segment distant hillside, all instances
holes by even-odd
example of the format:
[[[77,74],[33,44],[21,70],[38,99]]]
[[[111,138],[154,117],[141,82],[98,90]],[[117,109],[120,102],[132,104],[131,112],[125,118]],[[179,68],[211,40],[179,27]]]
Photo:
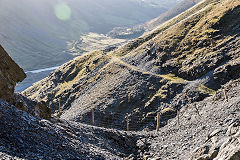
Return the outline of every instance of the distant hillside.
[[[172,8],[170,9],[166,12],[162,14],[158,17],[144,24],[144,26],[145,30],[149,31],[154,29],[161,24],[165,22],[179,14],[183,12],[192,7],[201,1],[203,0],[184,0],[182,1]]]
[[[11,55],[16,62],[26,70],[31,70],[55,66],[57,64],[65,62],[73,57],[67,50],[67,42],[69,41],[78,40],[83,33],[91,32],[106,33],[114,27],[119,26],[127,26],[142,23],[164,12],[169,8],[176,4],[176,0],[173,0],[166,2],[162,0],[153,5],[154,1],[124,0],[102,0],[101,2],[97,0],[85,1],[87,0],[77,0],[79,1],[69,0],[62,1],[54,0],[41,0],[37,1],[27,0],[0,0],[0,19],[1,23],[0,30],[0,42]]]
[[[109,36],[116,38],[123,38],[127,39],[136,38],[140,36],[145,32],[153,30],[161,24],[167,21],[181,13],[192,7],[196,4],[203,0],[182,0],[184,1],[180,1],[177,5],[170,9],[166,12],[163,13],[159,16],[158,17],[143,24],[134,26],[129,28],[130,27],[117,27],[108,33]]]

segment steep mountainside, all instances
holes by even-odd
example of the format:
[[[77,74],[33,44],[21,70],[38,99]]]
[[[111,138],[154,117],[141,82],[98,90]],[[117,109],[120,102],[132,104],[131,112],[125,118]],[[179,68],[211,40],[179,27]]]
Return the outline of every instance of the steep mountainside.
[[[240,136],[240,125],[239,121],[240,111],[240,95],[238,91],[240,88],[240,79],[229,82],[216,92],[216,96],[210,96],[202,101],[186,105],[179,112],[179,118],[170,119],[167,126],[161,128],[159,132],[155,133],[149,133],[148,138],[142,139],[142,141],[147,141],[148,146],[145,150],[145,157],[152,158],[167,159],[171,160],[176,159],[183,160],[238,160],[240,157],[240,142],[239,144]],[[226,94],[228,95],[228,101],[226,101],[224,94],[224,90],[227,90]]]
[[[217,160],[221,159],[228,160],[238,160],[240,156],[240,150],[239,135],[240,125],[239,120],[240,112],[239,108],[240,102],[240,96],[239,92],[240,86],[240,78],[227,84],[217,91],[216,96],[209,97],[203,101],[183,107],[179,112],[180,124],[178,118],[171,119],[167,125],[161,128],[159,132],[154,131],[132,132],[127,132],[100,128],[69,121],[61,120],[54,120],[48,121],[34,117],[25,112],[19,110],[14,106],[8,104],[0,99],[0,155],[1,159],[97,159],[177,159],[189,159],[193,160],[198,159],[212,159]],[[228,101],[225,101],[224,90],[227,89]]]
[[[0,27],[0,41],[6,50],[10,53],[12,58],[27,71],[36,69],[40,69],[55,66],[56,64],[63,63],[73,58],[73,56],[67,52],[67,42],[69,41],[78,40],[83,33],[89,32],[106,33],[114,27],[134,25],[147,21],[164,12],[169,8],[176,4],[176,0],[167,1],[161,0],[154,7],[152,4],[155,0],[148,2],[136,0],[102,0],[101,2],[98,0],[90,0],[92,1],[80,0],[77,1],[73,0],[42,0],[38,1],[26,0],[1,0],[0,5],[0,20],[2,25]]]
[[[239,78],[239,66],[240,60],[239,47],[240,41],[239,32],[240,28],[239,23],[239,1],[229,0],[221,1],[209,0],[206,7],[202,9],[202,3],[194,7],[195,13],[186,18],[190,11],[182,14],[157,30],[143,37],[138,38],[124,46],[110,52],[104,51],[97,51],[77,58],[65,64],[45,79],[35,84],[22,93],[33,99],[46,101],[51,107],[53,111],[58,110],[58,102],[60,97],[62,102],[63,112],[61,118],[80,122],[89,123],[92,107],[101,114],[96,121],[96,125],[123,129],[126,126],[120,126],[115,124],[122,124],[125,120],[125,115],[129,113],[129,119],[134,119],[138,117],[139,124],[133,129],[140,130],[144,128],[155,128],[154,119],[149,119],[165,108],[172,108],[177,110],[189,103],[201,101],[207,97],[214,94],[221,86],[230,80]],[[111,123],[105,124],[101,122],[112,117],[116,118]]]
[[[43,80],[30,87],[19,96],[23,104],[31,104],[32,100],[37,101],[45,101],[55,115],[51,115],[44,120],[40,119],[40,114],[35,117],[26,112],[20,111],[15,107],[0,99],[0,158],[5,159],[10,158],[23,159],[142,159],[213,160],[238,160],[240,156],[240,95],[239,91],[240,87],[240,0],[207,0],[203,8],[202,3],[187,11],[155,30],[119,48],[95,51],[79,57],[63,65]],[[41,108],[34,113],[42,113],[41,106],[46,103],[42,102],[34,108]]]

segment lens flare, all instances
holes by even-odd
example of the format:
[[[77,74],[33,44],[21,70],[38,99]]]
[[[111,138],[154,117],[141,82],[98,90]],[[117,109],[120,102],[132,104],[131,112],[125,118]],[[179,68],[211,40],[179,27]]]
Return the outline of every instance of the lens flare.
[[[54,9],[55,10],[55,14],[57,18],[64,21],[70,19],[71,15],[71,9],[68,5],[64,3],[59,3],[61,4],[57,4]]]

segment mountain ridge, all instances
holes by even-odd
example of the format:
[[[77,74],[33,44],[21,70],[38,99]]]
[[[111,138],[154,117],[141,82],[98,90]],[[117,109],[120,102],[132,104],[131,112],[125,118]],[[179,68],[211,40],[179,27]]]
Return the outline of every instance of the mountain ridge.
[[[131,27],[117,27],[112,30],[109,33],[108,31],[108,35],[114,38],[120,38],[129,39],[136,38],[147,32],[151,31],[155,29],[160,25],[169,20],[189,9],[198,3],[202,2],[202,0],[184,0],[182,1],[181,1],[175,6],[159,16],[153,19],[142,24]]]

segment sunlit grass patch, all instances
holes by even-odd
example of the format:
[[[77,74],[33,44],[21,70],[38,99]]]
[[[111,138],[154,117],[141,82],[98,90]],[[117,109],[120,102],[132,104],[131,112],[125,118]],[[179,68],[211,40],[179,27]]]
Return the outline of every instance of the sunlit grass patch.
[[[207,87],[204,85],[200,85],[198,88],[199,91],[206,94],[213,95],[217,92],[216,91]]]
[[[188,81],[183,79],[179,77],[178,77],[173,74],[167,74],[165,75],[161,75],[161,77],[167,80],[169,80],[175,83],[183,83]]]

